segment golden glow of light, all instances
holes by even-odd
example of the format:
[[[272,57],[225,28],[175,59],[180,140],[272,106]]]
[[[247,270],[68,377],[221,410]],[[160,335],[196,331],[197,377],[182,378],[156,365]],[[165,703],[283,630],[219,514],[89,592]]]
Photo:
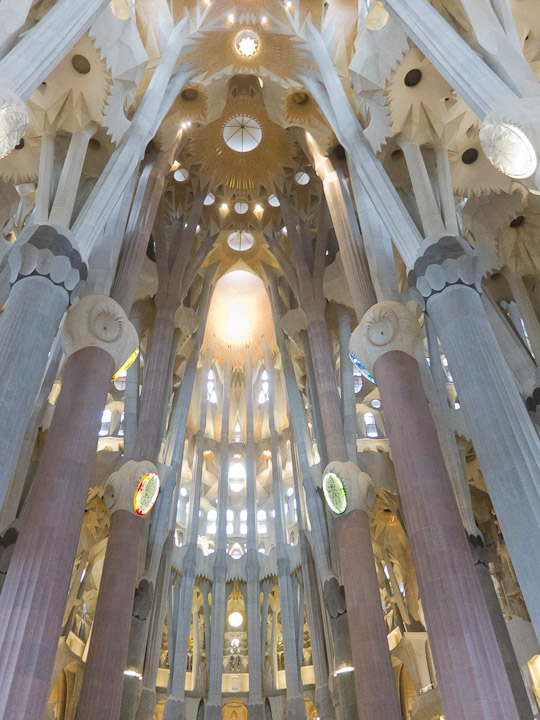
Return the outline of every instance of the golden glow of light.
[[[208,456],[212,455],[212,450],[207,450],[203,451],[203,456],[206,457],[210,457]]]
[[[288,0],[285,2],[285,6],[287,9],[291,9],[293,5],[294,4],[290,1],[292,0]]]
[[[130,367],[137,357],[139,353],[139,346],[131,354],[124,363],[117,371],[112,378],[112,382],[116,379]]]
[[[229,626],[237,628],[241,626],[243,622],[243,617],[241,613],[236,611],[237,612],[232,612],[228,617]]]
[[[261,454],[267,459],[269,459],[271,456],[271,452],[270,450],[266,450]]]
[[[173,171],[173,172],[179,168],[180,167],[180,163],[177,161],[175,161],[171,166],[171,171]]]
[[[233,23],[235,22],[235,17],[233,13],[229,14],[227,18],[228,22],[232,24]]]
[[[261,19],[261,24],[263,24],[263,25],[267,23],[268,19],[266,16],[262,16]]]
[[[228,211],[228,204],[226,203],[222,203],[220,207],[220,211],[221,210],[225,212]]]
[[[257,213],[261,213],[263,212],[263,208],[261,204],[257,203],[254,208],[254,212]]]

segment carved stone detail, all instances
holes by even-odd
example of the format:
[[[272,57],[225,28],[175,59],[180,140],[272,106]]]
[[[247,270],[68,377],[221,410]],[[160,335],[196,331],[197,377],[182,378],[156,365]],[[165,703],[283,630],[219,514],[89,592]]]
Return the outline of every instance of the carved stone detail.
[[[446,287],[457,284],[469,286],[481,293],[481,285],[482,273],[478,257],[469,245],[461,237],[450,235],[441,235],[434,241],[429,241],[429,245],[415,262],[413,268],[408,275],[411,296],[425,311],[427,301],[432,295],[442,292]]]
[[[138,334],[134,327],[127,317],[122,307],[115,301],[107,296],[99,295],[90,295],[84,297],[68,311],[64,326],[62,342],[65,355],[68,356],[85,347],[98,347],[106,351],[113,358],[116,371],[122,366],[138,346]]]
[[[369,475],[363,472],[352,462],[332,461],[326,467],[323,475],[330,472],[335,474],[340,478],[343,483],[347,497],[347,507],[345,514],[355,510],[362,510],[368,514],[375,500],[375,492],[372,479]]]
[[[104,491],[104,499],[110,514],[118,510],[124,510],[136,515],[134,504],[134,497],[140,482],[143,477],[149,473],[156,472],[156,468],[154,464],[149,461],[139,461],[129,460],[117,471],[112,474],[107,480]]]
[[[10,282],[12,286],[18,281],[30,276],[40,276],[48,279],[53,283],[66,291],[70,303],[78,296],[87,278],[87,266],[83,261],[80,254],[74,247],[74,238],[71,232],[65,228],[51,224],[35,226],[27,241],[19,246],[15,245],[8,256],[8,262],[10,269]]]
[[[371,372],[376,361],[380,356],[390,351],[398,350],[416,357],[418,344],[421,338],[421,332],[419,324],[415,316],[406,307],[399,303],[391,301],[384,301],[375,305],[367,311],[357,328],[352,333],[349,344],[349,350]]]
[[[0,159],[4,157],[10,153],[22,139],[25,131],[28,120],[25,104],[19,96],[14,92],[6,88],[0,89]]]

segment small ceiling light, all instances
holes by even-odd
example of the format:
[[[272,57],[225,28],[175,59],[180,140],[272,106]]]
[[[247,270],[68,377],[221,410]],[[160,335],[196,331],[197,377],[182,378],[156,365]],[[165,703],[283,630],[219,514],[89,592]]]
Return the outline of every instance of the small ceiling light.
[[[243,621],[243,617],[241,613],[236,611],[237,612],[232,612],[228,617],[229,626],[237,628],[242,626]]]
[[[271,457],[271,451],[269,450],[264,450],[262,454],[266,459],[272,458]]]
[[[374,398],[371,402],[371,406],[376,409],[380,409],[381,407],[381,400],[377,398]]]
[[[266,16],[262,16],[261,19],[261,24],[263,24],[263,25],[267,23],[268,19]]]
[[[235,17],[233,13],[229,14],[227,18],[228,22],[232,24],[233,23],[235,22]]]
[[[180,490],[180,494],[182,497],[186,497],[188,494],[187,488],[183,487]]]
[[[259,45],[259,38],[255,33],[249,30],[243,30],[236,35],[235,44],[235,49],[241,56],[249,58],[254,56],[257,52]]]
[[[287,229],[285,225],[282,229],[282,233],[285,235],[287,235]]]
[[[260,213],[263,212],[263,208],[261,204],[257,203],[254,208],[254,212],[256,213]]]
[[[292,496],[294,491],[292,487],[289,487],[287,490],[287,497],[291,497]]]
[[[220,207],[221,210],[225,212],[228,211],[228,204],[226,203],[222,203]]]
[[[294,4],[290,1],[292,0],[288,0],[285,2],[285,6],[287,9],[291,9],[293,5]]]

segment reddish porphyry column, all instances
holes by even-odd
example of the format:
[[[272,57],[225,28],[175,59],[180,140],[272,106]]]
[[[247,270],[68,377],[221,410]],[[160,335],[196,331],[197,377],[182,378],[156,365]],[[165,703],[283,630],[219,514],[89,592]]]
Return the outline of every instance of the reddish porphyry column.
[[[415,352],[419,349],[420,329],[415,316],[399,303],[385,302],[376,305],[368,311],[351,337],[350,349],[373,373],[378,383],[385,423],[395,468],[407,531],[412,548],[441,699],[445,716],[454,720],[519,720],[517,711],[463,528],[422,384]]]
[[[155,472],[155,466],[147,461],[136,462],[132,460],[127,462],[109,478],[105,491],[105,497],[111,516],[110,530],[83,683],[77,711],[76,720],[95,720],[99,718],[115,719],[119,717],[122,699],[123,677],[128,647],[134,589],[137,579],[141,540],[145,524],[144,519],[136,514],[134,508],[134,496],[141,478],[150,472]]]
[[[336,462],[327,465],[324,476],[331,472],[339,477],[346,491],[347,503],[345,512],[336,518],[342,574],[344,585],[356,690],[359,720],[401,720],[402,716],[387,638],[387,632],[380,600],[374,603],[373,598],[381,598],[371,543],[369,514],[375,495],[371,480],[367,474],[360,472],[357,466],[351,462]]]
[[[0,716],[5,720],[42,720],[49,692],[50,678],[58,645],[62,618],[80,531],[96,446],[101,415],[112,375],[137,345],[136,333],[118,304],[105,296],[87,296],[69,311],[64,328],[64,349],[68,358],[53,421],[23,516],[19,535],[0,599]]]

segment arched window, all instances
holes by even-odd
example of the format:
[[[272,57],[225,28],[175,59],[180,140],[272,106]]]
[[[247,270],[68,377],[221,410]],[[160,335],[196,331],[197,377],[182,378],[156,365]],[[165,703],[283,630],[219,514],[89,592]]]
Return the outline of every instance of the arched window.
[[[367,437],[374,438],[379,437],[378,432],[375,420],[374,414],[370,412],[366,412],[364,415],[364,421],[366,429],[366,433]]]
[[[234,533],[234,512],[230,509],[228,509],[226,515],[227,519],[226,532],[227,535],[233,535]]]
[[[212,509],[207,512],[206,521],[206,530],[207,534],[215,535],[217,528],[217,510]]]
[[[233,435],[232,442],[236,443],[241,442],[242,436],[242,430],[241,426],[239,422],[237,422],[234,427],[233,431]]]
[[[246,471],[244,465],[240,462],[236,461],[231,464],[229,471],[229,486],[232,492],[236,493],[240,492],[244,489],[246,482]]]
[[[268,391],[269,393],[269,378],[268,374],[266,370],[263,370],[261,377],[261,387],[259,395],[259,404],[263,404],[267,402],[269,398]]]
[[[240,512],[240,534],[243,535],[247,535],[247,510],[243,508]]]
[[[118,436],[123,437],[124,435],[124,418],[125,414],[123,411],[121,414],[119,427],[118,430]]]
[[[102,414],[101,422],[101,426],[99,432],[99,436],[103,437],[108,435],[109,433],[112,416],[112,412],[108,409],[105,409]]]
[[[207,378],[207,399],[209,403],[216,405],[217,403],[217,396],[215,388],[215,381],[214,374],[213,370],[209,370]]]
[[[124,391],[126,386],[127,369],[117,375],[117,376],[114,381],[114,385],[116,389],[120,391]]]
[[[354,391],[356,395],[362,388],[362,375],[359,369],[354,365],[353,366],[353,371]]]
[[[267,525],[267,515],[266,511],[261,509],[257,511],[258,531],[259,534],[265,534],[268,532]]]

